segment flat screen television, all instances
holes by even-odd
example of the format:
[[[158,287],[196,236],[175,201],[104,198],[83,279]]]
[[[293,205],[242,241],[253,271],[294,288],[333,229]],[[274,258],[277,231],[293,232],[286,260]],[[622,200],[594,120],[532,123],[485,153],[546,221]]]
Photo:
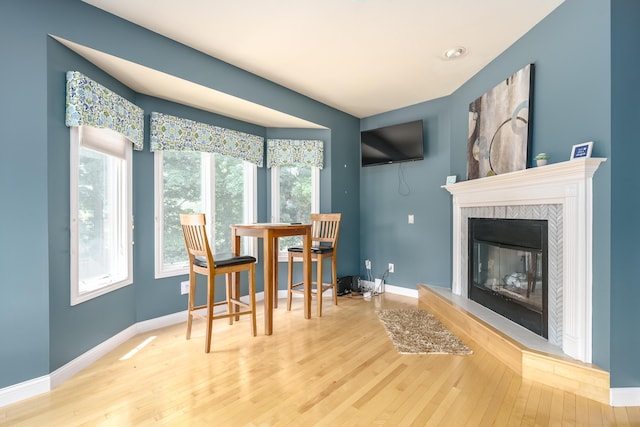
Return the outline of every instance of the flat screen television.
[[[400,162],[422,160],[423,158],[423,124],[422,120],[415,121],[369,130],[361,131],[361,152],[362,166],[370,166]]]

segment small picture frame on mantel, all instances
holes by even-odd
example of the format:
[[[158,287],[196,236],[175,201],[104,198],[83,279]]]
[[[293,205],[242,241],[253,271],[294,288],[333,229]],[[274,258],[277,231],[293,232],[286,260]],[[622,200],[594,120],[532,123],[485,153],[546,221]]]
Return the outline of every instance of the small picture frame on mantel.
[[[593,141],[585,142],[580,144],[576,144],[572,147],[570,160],[578,159],[583,158],[587,158],[591,157],[592,150],[593,146]]]
[[[451,175],[446,177],[446,185],[448,185],[456,183],[457,179],[457,175]]]

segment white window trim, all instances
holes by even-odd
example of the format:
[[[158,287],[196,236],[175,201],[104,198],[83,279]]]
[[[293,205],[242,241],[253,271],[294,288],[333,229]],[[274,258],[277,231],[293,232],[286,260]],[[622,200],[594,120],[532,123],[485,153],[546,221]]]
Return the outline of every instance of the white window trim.
[[[271,222],[277,223],[280,222],[280,166],[273,166],[271,169]],[[316,167],[311,167],[312,190],[311,211],[310,213],[318,213],[320,204],[320,168]],[[288,255],[286,251],[279,251],[278,258],[279,262],[288,262]]]
[[[79,238],[78,234],[79,182],[79,161],[80,147],[83,146],[82,133],[91,131],[90,127],[70,127],[70,289],[70,304],[73,306],[113,291],[129,285],[133,283],[133,236],[132,185],[132,144],[123,136],[117,135],[122,138],[122,143],[113,146],[97,144],[90,144],[90,148],[104,153],[124,158],[126,171],[125,195],[123,199],[126,222],[124,249],[127,250],[127,276],[121,280],[102,287],[93,291],[79,293]]]
[[[155,225],[154,234],[154,278],[159,279],[189,274],[188,261],[168,268],[163,263],[163,232],[164,227],[163,220],[163,207],[164,203],[163,196],[163,151],[155,151],[154,156],[154,221]],[[245,211],[243,221],[247,223],[256,222],[257,214],[257,166],[244,160],[244,204],[250,206]],[[203,166],[202,180],[210,183],[208,192],[203,203],[205,212],[212,212],[215,198],[215,175],[210,172],[216,168],[213,160],[209,166]],[[243,238],[242,246],[242,253],[255,256],[255,238],[247,239]],[[207,225],[209,235],[211,235],[212,224],[210,221]]]

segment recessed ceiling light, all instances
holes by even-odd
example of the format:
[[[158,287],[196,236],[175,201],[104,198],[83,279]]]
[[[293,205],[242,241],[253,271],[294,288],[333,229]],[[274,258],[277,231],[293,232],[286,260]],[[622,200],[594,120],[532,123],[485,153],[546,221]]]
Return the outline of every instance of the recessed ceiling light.
[[[466,48],[462,47],[456,47],[448,50],[444,52],[444,58],[450,60],[456,59],[462,56],[466,53]]]

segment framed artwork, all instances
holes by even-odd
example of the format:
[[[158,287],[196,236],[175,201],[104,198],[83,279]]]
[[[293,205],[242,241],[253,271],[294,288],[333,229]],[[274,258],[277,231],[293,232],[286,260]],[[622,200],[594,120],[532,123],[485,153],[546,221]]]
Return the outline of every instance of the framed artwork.
[[[457,179],[457,177],[456,175],[446,176],[446,185],[452,184],[456,183]]]
[[[573,145],[571,152],[570,160],[581,158],[586,158],[591,157],[592,148],[593,146],[593,141]]]
[[[531,115],[531,100],[534,64],[529,64],[469,104],[467,162],[467,179],[473,179],[525,169],[528,163]]]

